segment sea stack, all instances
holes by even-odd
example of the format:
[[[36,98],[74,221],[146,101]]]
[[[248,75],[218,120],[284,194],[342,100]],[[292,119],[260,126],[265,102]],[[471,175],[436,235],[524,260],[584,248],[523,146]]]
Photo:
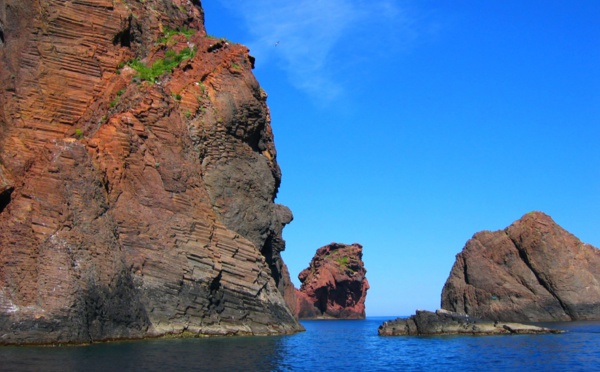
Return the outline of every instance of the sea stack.
[[[585,244],[555,223],[547,214],[532,211],[505,229],[493,232],[483,231],[476,234],[466,244],[462,252],[456,256],[456,260],[442,292],[442,308],[450,311],[490,320],[528,322],[584,320],[600,319],[600,251],[589,244]]]
[[[265,94],[252,73],[254,60],[245,46],[207,35],[200,1],[176,0],[5,0],[0,11],[0,227],[0,344],[84,343],[93,341],[183,335],[285,334],[303,330],[281,296],[292,286],[280,253],[286,247],[280,233],[293,216],[287,207],[273,203],[281,178]]]
[[[298,277],[302,284],[300,288],[296,293],[297,301],[297,316],[301,319],[365,319],[365,304],[366,296],[369,285],[366,276],[366,271],[362,258],[362,246],[355,243],[351,245],[332,243],[318,249],[308,268],[302,271]]]

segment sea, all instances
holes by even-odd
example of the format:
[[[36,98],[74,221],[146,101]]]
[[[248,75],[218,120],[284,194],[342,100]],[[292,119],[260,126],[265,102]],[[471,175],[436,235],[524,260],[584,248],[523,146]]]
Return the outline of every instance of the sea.
[[[600,370],[600,322],[547,323],[543,325],[566,330],[565,334],[482,336],[403,336],[386,337],[378,336],[377,329],[381,323],[395,317],[369,317],[364,320],[327,320],[301,321],[306,332],[285,336],[233,337],[147,340],[94,344],[87,346],[38,347],[0,347],[0,370],[5,371],[227,371],[452,371],[586,371]]]

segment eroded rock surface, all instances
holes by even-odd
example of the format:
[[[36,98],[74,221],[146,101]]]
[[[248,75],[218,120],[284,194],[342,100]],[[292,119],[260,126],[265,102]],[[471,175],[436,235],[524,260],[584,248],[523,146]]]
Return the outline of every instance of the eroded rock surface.
[[[332,243],[318,249],[309,266],[298,275],[302,284],[300,289],[296,291],[297,303],[296,311],[299,318],[327,318],[350,319],[365,319],[365,304],[366,296],[369,285],[365,276],[366,272],[362,258],[362,246],[358,244],[347,245],[336,243]]]
[[[302,330],[281,296],[292,285],[279,253],[285,248],[280,231],[293,218],[288,208],[273,203],[281,179],[265,95],[251,72],[254,61],[244,46],[206,36],[200,0],[77,0],[1,0],[0,11],[0,226],[0,343],[50,343],[150,337],[171,334],[279,334]],[[128,65],[136,60],[149,67],[187,53],[193,56],[149,79]]]
[[[600,319],[600,251],[589,244],[585,244],[555,223],[549,216],[539,212],[531,212],[504,230],[479,232],[468,241],[462,252],[456,256],[456,261],[442,292],[442,308],[479,318],[507,321],[530,321],[534,322]]]
[[[443,310],[439,310],[434,313],[429,311],[417,311],[416,314],[408,318],[397,318],[396,320],[384,322],[378,329],[378,334],[384,336],[415,335],[491,335],[514,334],[530,334],[563,333],[564,331],[531,325],[523,324],[484,320],[475,319],[468,316],[450,312]]]

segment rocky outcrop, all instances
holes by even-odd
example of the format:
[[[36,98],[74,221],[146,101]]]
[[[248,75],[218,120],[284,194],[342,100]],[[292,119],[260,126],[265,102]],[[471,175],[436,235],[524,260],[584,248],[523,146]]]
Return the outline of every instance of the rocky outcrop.
[[[527,214],[504,230],[479,232],[468,241],[462,252],[456,256],[456,261],[442,292],[442,308],[479,318],[506,321],[562,321],[600,319],[600,251],[589,244],[585,244],[559,226],[548,216],[538,211]]]
[[[59,343],[174,335],[269,334],[291,333],[302,329],[281,296],[292,285],[279,253],[285,248],[280,231],[293,217],[288,208],[273,203],[281,179],[265,95],[251,72],[254,61],[244,46],[206,36],[200,0],[77,0],[6,0],[0,2],[0,298],[0,343]]]
[[[349,319],[365,319],[365,304],[366,296],[369,285],[365,276],[366,272],[362,258],[362,246],[356,243],[351,245],[332,243],[318,249],[308,268],[302,271],[299,275],[302,287],[296,292],[297,304],[296,310],[298,318],[326,318]]]
[[[409,318],[397,318],[396,320],[384,322],[378,329],[378,334],[382,336],[417,335],[493,335],[516,334],[530,334],[563,333],[564,331],[536,326],[517,323],[512,323],[475,319],[468,316],[441,310],[434,312],[427,311],[418,311]]]

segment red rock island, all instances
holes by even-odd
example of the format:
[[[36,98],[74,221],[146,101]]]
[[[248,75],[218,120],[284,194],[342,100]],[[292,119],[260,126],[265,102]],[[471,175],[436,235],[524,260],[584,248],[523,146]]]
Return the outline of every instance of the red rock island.
[[[362,258],[362,246],[358,244],[347,245],[336,243],[332,243],[318,249],[308,268],[302,271],[299,275],[302,287],[296,292],[297,302],[297,314],[299,318],[304,319],[316,318],[359,319],[365,319],[365,300],[369,285],[365,276],[366,272]]]

